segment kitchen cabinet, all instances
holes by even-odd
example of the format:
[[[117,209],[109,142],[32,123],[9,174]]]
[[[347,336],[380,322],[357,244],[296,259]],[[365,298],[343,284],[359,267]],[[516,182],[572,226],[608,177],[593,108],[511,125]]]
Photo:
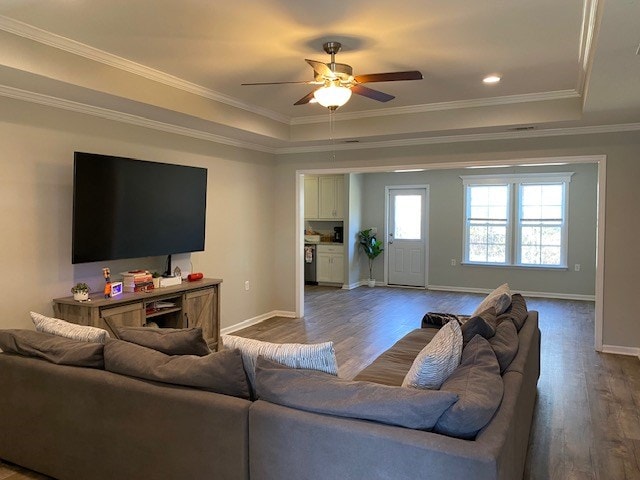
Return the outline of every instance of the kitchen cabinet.
[[[319,211],[318,213],[319,219],[332,219],[339,220],[343,219],[344,213],[344,175],[338,175],[336,176],[325,176],[319,177]]]
[[[319,215],[319,197],[318,182],[319,178],[315,176],[311,177],[306,175],[304,177],[304,215],[305,219],[317,219]]]
[[[318,220],[342,220],[344,216],[344,175],[316,176],[304,176],[304,205],[305,219]]]
[[[343,246],[339,245],[318,245],[317,250],[317,282],[334,283],[344,283],[344,253]]]

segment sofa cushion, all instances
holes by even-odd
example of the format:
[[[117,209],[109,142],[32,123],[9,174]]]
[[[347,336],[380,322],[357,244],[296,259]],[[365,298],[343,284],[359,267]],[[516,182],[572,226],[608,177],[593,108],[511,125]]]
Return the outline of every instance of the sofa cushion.
[[[526,320],[528,313],[526,302],[524,298],[521,294],[513,294],[511,298],[511,304],[503,314],[510,316],[518,332],[520,331]]]
[[[35,312],[30,312],[31,317],[37,331],[48,333],[77,340],[99,343],[105,343],[106,339],[110,337],[109,333],[105,330],[97,327],[79,325],[55,318],[48,317]]]
[[[168,355],[194,355],[203,356],[212,353],[202,335],[202,327],[180,329],[140,327],[134,327],[114,326],[114,332],[119,339],[157,350]]]
[[[500,367],[501,375],[505,371],[517,354],[519,346],[519,339],[516,327],[511,318],[503,316],[499,317],[500,320],[497,326],[495,335],[488,340],[495,354]]]
[[[408,333],[391,347],[374,360],[373,362],[354,377],[354,380],[365,381],[392,386],[401,386],[413,362],[422,349],[429,343],[438,332],[438,329],[432,328],[418,328]]]
[[[463,344],[465,345],[477,334],[481,335],[484,338],[488,339],[495,335],[496,321],[495,307],[492,307],[468,319],[465,323],[462,324],[461,329],[463,336]]]
[[[103,344],[70,339],[47,333],[29,330],[0,330],[0,349],[4,352],[24,356],[41,358],[55,364],[104,369]]]
[[[441,414],[457,400],[456,393],[394,387],[365,382],[344,380],[322,372],[311,370],[292,369],[259,356],[256,367],[256,386],[258,397],[263,400],[301,410],[344,417],[355,418],[411,428],[428,430],[432,429]]]
[[[459,366],[463,344],[461,328],[457,321],[450,321],[441,328],[432,339],[422,350],[415,359],[401,386],[430,389],[439,389],[444,380]]]
[[[508,283],[504,283],[491,292],[487,296],[474,311],[471,316],[475,316],[484,311],[492,307],[495,308],[496,315],[502,314],[509,306],[511,302],[511,292]]]
[[[170,356],[152,349],[121,340],[109,339],[104,347],[105,369],[114,373],[166,383],[187,386],[238,397],[249,398],[249,391],[240,353],[236,350],[227,350],[203,356],[187,355]]]
[[[332,342],[327,342],[315,344],[306,344],[288,343],[278,344],[230,335],[222,335],[221,337],[224,348],[236,349],[240,350],[245,369],[251,386],[255,387],[255,367],[258,356],[262,356],[268,359],[293,368],[317,370],[337,376],[338,370],[334,347]]]
[[[449,408],[440,418],[433,431],[451,436],[467,439],[472,439],[493,417],[501,402],[504,391],[504,387],[497,359],[488,341],[477,334],[469,343],[463,351],[460,365],[442,385],[441,390],[456,393],[459,397],[458,401]]]

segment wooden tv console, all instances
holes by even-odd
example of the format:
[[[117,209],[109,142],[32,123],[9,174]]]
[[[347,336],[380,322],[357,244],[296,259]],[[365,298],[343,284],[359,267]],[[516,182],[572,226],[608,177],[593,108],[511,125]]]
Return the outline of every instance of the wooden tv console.
[[[220,288],[222,279],[204,279],[137,293],[124,293],[113,298],[104,298],[102,294],[92,294],[89,301],[79,302],[70,297],[59,298],[52,300],[55,317],[74,323],[107,329],[114,338],[115,336],[109,324],[116,326],[135,326],[140,327],[153,322],[162,328],[178,328],[201,327],[205,338],[212,349],[217,349],[220,333]]]

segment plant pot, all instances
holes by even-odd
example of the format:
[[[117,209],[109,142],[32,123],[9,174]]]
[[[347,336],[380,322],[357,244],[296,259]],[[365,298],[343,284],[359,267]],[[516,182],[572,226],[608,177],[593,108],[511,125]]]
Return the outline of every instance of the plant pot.
[[[367,285],[372,288],[375,287],[376,282],[375,279],[368,279],[367,281]]]
[[[78,292],[74,292],[73,295],[74,300],[81,302],[86,301],[89,299],[89,292],[87,291],[80,291]]]
[[[160,284],[161,278],[159,277],[154,277],[153,279],[152,277],[153,285],[154,289],[156,289],[160,288]]]

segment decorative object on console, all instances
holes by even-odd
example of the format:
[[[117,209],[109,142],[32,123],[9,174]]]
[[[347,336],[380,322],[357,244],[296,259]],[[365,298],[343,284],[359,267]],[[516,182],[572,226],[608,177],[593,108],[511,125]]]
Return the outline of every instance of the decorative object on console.
[[[110,298],[111,294],[111,289],[110,268],[106,267],[102,269],[102,270],[105,281],[104,294],[104,298]]]
[[[190,281],[195,281],[200,280],[203,278],[203,274],[198,272],[199,273],[192,273],[187,276],[187,280]]]
[[[75,300],[80,302],[89,300],[89,293],[90,289],[88,285],[85,283],[78,282],[75,286],[71,288],[71,291]]]
[[[369,260],[369,270],[368,287],[375,287],[375,279],[373,279],[372,270],[373,262],[383,251],[382,242],[376,239],[375,234],[372,234],[372,229],[371,228],[359,232],[359,242]]]
[[[160,284],[161,276],[159,272],[153,272],[152,276],[152,280],[154,288],[155,289],[156,289],[160,288]]]
[[[123,293],[123,283],[121,282],[111,282],[110,297],[114,297],[119,295]]]

